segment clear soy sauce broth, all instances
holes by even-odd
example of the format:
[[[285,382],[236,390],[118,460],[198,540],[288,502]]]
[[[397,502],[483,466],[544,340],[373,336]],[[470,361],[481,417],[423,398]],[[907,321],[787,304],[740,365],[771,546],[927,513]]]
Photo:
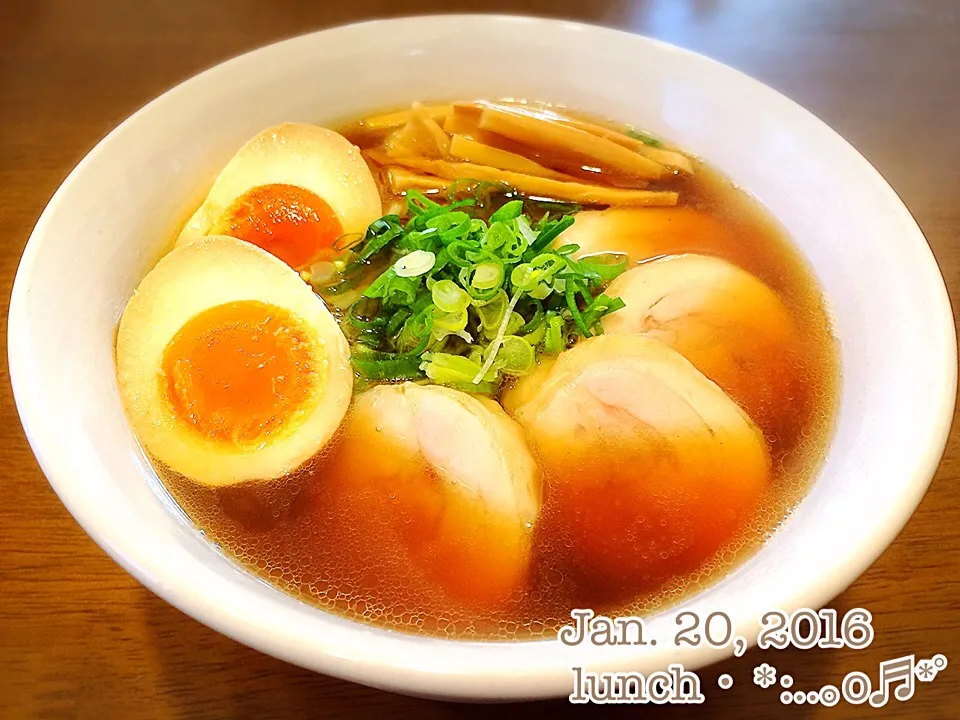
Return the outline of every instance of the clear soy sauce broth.
[[[533,543],[532,571],[527,585],[498,607],[478,609],[449,596],[412,564],[401,540],[388,525],[375,537],[351,519],[359,509],[325,483],[326,472],[337,441],[291,477],[212,490],[160,469],[166,487],[196,526],[216,545],[250,571],[297,598],[345,617],[399,631],[460,639],[518,640],[553,637],[574,607],[593,607],[598,613],[645,614],[673,604],[716,581],[751,554],[774,532],[804,495],[823,458],[833,426],[839,380],[838,353],[819,288],[804,261],[779,225],[757,202],[718,173],[694,159],[695,175],[659,181],[661,187],[680,190],[680,207],[690,210],[661,225],[656,236],[657,254],[700,253],[721,257],[751,272],[777,292],[793,316],[797,333],[795,351],[784,369],[799,390],[791,396],[769,398],[770,404],[787,404],[792,410],[764,432],[773,463],[773,479],[757,512],[733,540],[700,569],[632,598],[619,597],[601,585],[581,586],[573,580],[560,559],[564,546],[572,541],[548,521],[554,511],[550,499],[551,477],[544,477],[544,502]],[[363,149],[374,138],[354,122],[339,130]],[[382,183],[385,212],[398,199]],[[362,466],[349,471],[363,473]]]

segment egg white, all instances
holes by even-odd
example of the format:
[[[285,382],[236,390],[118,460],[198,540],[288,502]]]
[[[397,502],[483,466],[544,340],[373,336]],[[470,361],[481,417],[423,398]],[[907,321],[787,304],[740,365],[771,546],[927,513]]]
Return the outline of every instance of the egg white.
[[[205,200],[183,228],[177,240],[178,245],[191,241],[197,237],[228,232],[228,211],[236,199],[257,187],[273,184],[293,185],[312,192],[326,202],[337,216],[345,234],[364,233],[367,226],[382,215],[382,204],[376,183],[358,148],[334,131],[312,124],[284,123],[264,130],[245,144],[225,166],[211,188]]]
[[[262,249],[233,238],[211,235],[170,251],[143,279],[122,314],[117,335],[117,372],[122,398],[137,437],[148,453],[177,473],[209,486],[222,486],[245,481],[279,477],[299,467],[324,447],[341,423],[351,398],[353,378],[346,339],[324,304],[290,267]],[[287,419],[280,431],[265,437],[262,446],[253,450],[203,436],[179,419],[163,390],[162,364],[165,349],[185,323],[207,309],[237,301],[256,301],[280,307],[297,317],[309,332],[317,354],[318,376],[304,404]]]

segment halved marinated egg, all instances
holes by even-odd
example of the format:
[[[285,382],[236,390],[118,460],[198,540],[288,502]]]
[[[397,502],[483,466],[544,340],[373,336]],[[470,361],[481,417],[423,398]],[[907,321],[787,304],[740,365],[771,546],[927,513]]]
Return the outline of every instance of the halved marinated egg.
[[[359,395],[345,423],[344,438],[333,458],[342,471],[330,470],[343,491],[364,498],[366,510],[359,521],[395,527],[413,562],[449,595],[481,605],[499,602],[521,587],[527,576],[534,528],[540,509],[540,475],[519,426],[494,401],[444,387],[407,384],[377,386]]]
[[[635,335],[603,335],[586,340],[566,351],[542,373],[521,379],[504,400],[525,431],[545,475],[547,499],[543,517],[545,532],[568,540],[568,561],[581,582],[596,583],[617,593],[654,589],[667,578],[695,570],[735,536],[757,506],[770,479],[770,462],[762,433],[737,404],[678,353],[659,340]]]
[[[223,169],[203,203],[186,224],[177,241],[179,245],[205,235],[230,235],[263,248],[297,269],[303,269],[315,262],[329,259],[339,252],[332,247],[340,236],[364,233],[368,225],[382,215],[381,199],[375,181],[358,148],[337,133],[322,127],[306,124],[285,123],[265,130],[245,144]]]
[[[117,339],[118,382],[124,404],[136,434],[147,452],[176,472],[209,486],[222,486],[249,480],[276,478],[294,470],[321,450],[339,426],[350,401],[353,380],[346,339],[324,304],[290,267],[260,248],[233,238],[212,236],[171,250],[143,279],[121,315]]]

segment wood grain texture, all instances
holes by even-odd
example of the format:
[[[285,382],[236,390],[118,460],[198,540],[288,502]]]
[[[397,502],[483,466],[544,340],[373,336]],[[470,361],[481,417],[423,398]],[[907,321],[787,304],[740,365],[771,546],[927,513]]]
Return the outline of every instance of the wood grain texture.
[[[82,531],[54,496],[30,453],[17,418],[4,365],[0,436],[4,499],[0,506],[0,718],[86,718],[489,717],[534,712],[562,716],[575,710],[562,701],[517,707],[463,706],[405,698],[309,673],[245,648],[191,620],[149,592],[121,570]],[[638,31],[700,51],[749,73],[805,105],[850,140],[887,178],[917,218],[939,262],[954,299],[960,295],[960,93],[958,89],[960,4],[951,0],[677,0],[568,2],[556,0],[487,0],[483,9],[583,19]],[[159,93],[196,72],[240,52],[305,31],[372,17],[481,8],[481,3],[354,0],[346,4],[303,0],[2,0],[0,12],[0,295],[7,304],[16,266],[29,233],[48,199],[75,163],[118,122]],[[938,474],[916,514],[892,546],[833,606],[840,610],[861,606],[873,611],[878,639],[865,651],[755,652],[700,672],[709,699],[703,707],[579,709],[617,716],[733,718],[866,717],[955,718],[960,682],[960,435],[955,428]],[[752,668],[764,660],[793,675],[804,690],[839,682],[845,673],[858,668],[875,676],[879,661],[914,651],[921,657],[944,652],[952,665],[931,684],[920,685],[913,700],[878,711],[841,705],[831,710],[780,706],[775,690],[760,691],[751,684]],[[714,680],[722,671],[734,675],[734,689],[720,693]]]

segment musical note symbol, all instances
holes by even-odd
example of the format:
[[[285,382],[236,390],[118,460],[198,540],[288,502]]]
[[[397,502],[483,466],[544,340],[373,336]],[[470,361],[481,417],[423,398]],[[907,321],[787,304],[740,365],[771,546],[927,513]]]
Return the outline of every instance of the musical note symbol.
[[[879,666],[880,673],[878,690],[871,694],[869,701],[870,705],[876,708],[884,706],[890,699],[889,688],[896,683],[901,683],[894,690],[894,697],[900,701],[907,701],[913,696],[915,687],[914,668],[915,655],[910,655],[881,662]]]

